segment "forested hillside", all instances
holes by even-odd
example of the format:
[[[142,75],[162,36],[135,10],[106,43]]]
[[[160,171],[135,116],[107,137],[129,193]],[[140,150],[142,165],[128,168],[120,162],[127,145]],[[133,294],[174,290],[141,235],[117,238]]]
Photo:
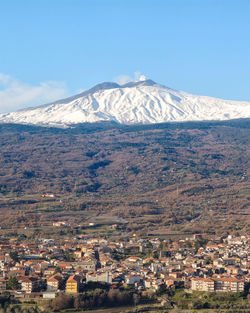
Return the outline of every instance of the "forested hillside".
[[[72,222],[80,224],[98,216],[107,216],[123,218],[130,221],[130,230],[146,233],[207,231],[211,233],[233,231],[246,232],[249,225],[250,188],[249,179],[250,140],[249,119],[224,122],[203,122],[171,123],[143,126],[125,126],[109,123],[85,124],[73,128],[63,129],[36,127],[7,124],[0,126],[0,226],[5,227],[16,225],[40,225],[63,219],[69,215]],[[55,194],[55,198],[41,197],[46,193]]]

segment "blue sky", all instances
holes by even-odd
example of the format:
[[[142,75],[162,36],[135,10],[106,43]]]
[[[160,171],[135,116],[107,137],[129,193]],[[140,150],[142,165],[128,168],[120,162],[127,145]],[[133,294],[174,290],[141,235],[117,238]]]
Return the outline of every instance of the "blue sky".
[[[137,71],[157,82],[172,88],[186,91],[192,93],[230,99],[250,101],[250,0],[244,0],[44,0],[0,0],[0,112],[11,111],[23,107],[45,103],[87,89],[100,82],[107,81],[119,81],[135,78]]]

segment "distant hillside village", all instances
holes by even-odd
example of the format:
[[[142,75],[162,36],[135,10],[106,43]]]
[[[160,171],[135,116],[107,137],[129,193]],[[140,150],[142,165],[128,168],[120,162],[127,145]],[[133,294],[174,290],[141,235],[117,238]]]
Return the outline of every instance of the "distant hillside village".
[[[226,238],[214,238],[210,241],[203,239],[199,234],[192,237],[175,241],[155,239],[140,239],[135,236],[128,241],[110,242],[102,238],[93,238],[81,236],[68,240],[59,243],[52,239],[40,239],[38,243],[31,244],[23,242],[17,243],[12,240],[0,240],[0,287],[1,293],[8,291],[16,298],[30,298],[51,299],[57,297],[58,293],[76,294],[82,292],[87,284],[91,282],[108,284],[109,288],[115,289],[123,286],[146,292],[156,292],[160,290],[182,288],[192,291],[221,292],[242,292],[249,288],[250,276],[250,258],[249,249],[250,237],[244,236],[234,238],[230,235]]]

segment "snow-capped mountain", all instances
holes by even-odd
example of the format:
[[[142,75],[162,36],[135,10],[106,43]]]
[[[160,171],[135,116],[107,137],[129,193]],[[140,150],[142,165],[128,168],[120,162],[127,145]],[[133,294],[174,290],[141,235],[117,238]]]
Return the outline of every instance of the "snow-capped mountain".
[[[193,95],[188,93],[171,89],[156,83],[151,80],[142,80],[144,81],[132,82],[123,85],[119,85],[115,83],[104,83],[97,85],[89,90],[74,96],[45,105],[5,114],[0,114],[0,122],[5,123],[32,124],[54,126],[64,126],[87,122],[110,121],[114,121],[125,124],[130,124],[139,123],[146,124],[176,121],[224,120],[250,117],[250,102],[232,101],[209,97]]]

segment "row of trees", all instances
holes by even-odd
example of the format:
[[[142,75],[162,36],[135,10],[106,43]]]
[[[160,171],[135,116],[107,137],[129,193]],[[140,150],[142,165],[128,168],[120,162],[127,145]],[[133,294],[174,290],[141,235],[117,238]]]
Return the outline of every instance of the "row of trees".
[[[114,289],[107,290],[101,289],[96,289],[94,290],[90,290],[76,296],[61,294],[59,296],[52,300],[51,305],[51,309],[55,311],[72,308],[79,309],[90,309],[100,307],[112,307],[117,306],[137,304],[140,300],[140,296],[136,293],[129,291]]]
[[[12,305],[14,306],[9,306],[5,307],[1,312],[1,308],[0,311],[0,313],[41,313],[44,311],[41,311],[38,307],[34,306],[28,307],[23,307],[20,305]],[[47,313],[49,313],[48,311]]]

